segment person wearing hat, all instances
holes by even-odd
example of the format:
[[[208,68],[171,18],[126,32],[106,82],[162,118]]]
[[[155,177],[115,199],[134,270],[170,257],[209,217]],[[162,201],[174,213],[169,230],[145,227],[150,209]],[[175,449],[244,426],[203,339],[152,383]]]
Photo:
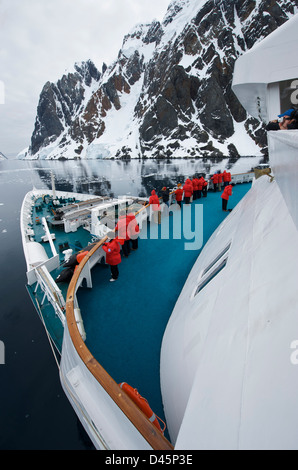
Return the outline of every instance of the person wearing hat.
[[[183,195],[183,191],[181,183],[180,182],[177,186],[177,190],[176,188],[175,193],[176,201],[180,208],[181,208],[182,201]]]
[[[211,177],[211,179],[213,183],[214,192],[216,192],[218,189],[218,185],[219,177],[218,173],[214,173]]]
[[[291,108],[289,109],[283,113],[278,115],[278,118],[281,118],[287,116],[291,116],[292,112],[295,111],[295,108]]]
[[[199,190],[201,187],[201,192],[203,196],[203,197],[207,197],[208,183],[205,179],[203,175],[202,174],[199,180]]]
[[[229,198],[232,194],[232,188],[233,184],[229,184],[227,187],[226,185],[223,191],[221,196],[222,200],[222,210],[226,212],[228,212],[227,207],[228,202]]]
[[[127,214],[128,224],[127,229],[128,235],[130,239],[132,244],[132,248],[130,248],[134,251],[138,249],[138,238],[140,230],[137,220],[134,213],[132,212],[131,212]]]
[[[193,190],[193,200],[196,200],[198,198],[199,186],[199,181],[197,177],[195,175],[192,180]]]
[[[118,238],[116,237],[107,242],[102,245],[102,249],[105,251],[106,255],[106,263],[110,265],[111,273],[111,277],[110,282],[116,281],[118,279],[119,273],[118,264],[122,263],[121,262],[120,246]]]
[[[293,108],[293,110],[291,114],[290,115],[291,122],[288,126],[288,128],[289,130],[294,129],[298,130],[298,109]]]
[[[118,237],[123,240],[122,250],[125,257],[128,257],[130,253],[130,237],[128,231],[128,225],[130,221],[126,214],[126,210],[122,209],[120,212],[120,216],[118,220],[118,222],[115,227],[115,232],[118,232]]]
[[[193,194],[193,186],[191,180],[188,178],[185,183],[183,187],[184,194],[184,198],[185,204],[189,204],[190,203],[190,199]]]
[[[160,224],[161,223],[160,206],[159,199],[154,189],[151,192],[151,195],[149,199],[149,204],[152,205],[152,208],[155,222]]]
[[[218,190],[221,191],[222,184],[223,180],[223,175],[219,169],[218,174]]]
[[[163,187],[162,190],[162,199],[165,204],[169,207],[169,188],[165,187]]]
[[[270,131],[271,130],[287,130],[293,128],[293,124],[295,124],[295,117],[297,112],[295,108],[291,108],[286,111],[278,116],[279,120],[274,120],[269,122],[266,127],[266,130]]]
[[[224,170],[223,175],[223,179],[224,187],[228,185],[231,181],[231,173],[226,171],[227,170]]]

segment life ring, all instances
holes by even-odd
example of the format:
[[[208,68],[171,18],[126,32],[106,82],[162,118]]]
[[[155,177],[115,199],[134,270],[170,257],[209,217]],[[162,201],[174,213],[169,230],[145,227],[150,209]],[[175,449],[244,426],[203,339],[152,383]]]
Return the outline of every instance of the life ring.
[[[141,396],[136,388],[134,388],[125,382],[122,382],[119,386],[133,401],[148,418],[150,422],[151,422],[156,426],[159,431],[163,433],[166,427],[165,423],[156,415],[155,414],[150,407],[148,402],[145,398]],[[160,425],[159,420],[163,423],[164,427],[162,430]]]

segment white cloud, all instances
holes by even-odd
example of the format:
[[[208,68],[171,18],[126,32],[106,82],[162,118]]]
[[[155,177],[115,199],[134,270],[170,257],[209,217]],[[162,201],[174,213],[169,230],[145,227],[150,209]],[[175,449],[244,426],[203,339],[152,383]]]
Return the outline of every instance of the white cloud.
[[[170,0],[113,0],[0,0],[0,81],[5,89],[4,104],[0,104],[0,149],[4,154],[17,153],[29,144],[34,125],[35,116],[40,92],[46,81],[57,81],[67,69],[72,69],[74,63],[91,58],[100,70],[103,62],[109,64],[116,58],[124,37],[138,22],[150,22],[155,18],[160,20],[164,17]]]

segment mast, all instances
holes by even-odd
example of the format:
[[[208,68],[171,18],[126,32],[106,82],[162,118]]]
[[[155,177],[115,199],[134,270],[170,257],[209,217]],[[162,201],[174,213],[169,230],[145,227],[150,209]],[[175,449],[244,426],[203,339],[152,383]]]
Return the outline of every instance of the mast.
[[[52,186],[53,198],[56,199],[55,184],[55,177],[53,171],[51,171],[51,180]]]

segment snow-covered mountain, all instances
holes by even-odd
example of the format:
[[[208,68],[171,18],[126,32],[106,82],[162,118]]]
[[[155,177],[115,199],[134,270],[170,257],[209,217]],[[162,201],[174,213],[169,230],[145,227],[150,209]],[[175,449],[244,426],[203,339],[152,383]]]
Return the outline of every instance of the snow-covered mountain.
[[[99,72],[91,61],[74,65],[74,71],[65,75],[56,83],[46,83],[41,93],[30,147],[24,153],[25,158],[98,158],[129,157],[133,158],[156,157],[210,157],[260,155],[266,153],[266,135],[262,123],[248,116],[231,90],[232,74],[236,58],[290,18],[298,5],[298,0],[174,0],[170,4],[162,22],[155,21],[149,24],[139,24],[125,36],[116,61],[109,66],[104,65]]]

